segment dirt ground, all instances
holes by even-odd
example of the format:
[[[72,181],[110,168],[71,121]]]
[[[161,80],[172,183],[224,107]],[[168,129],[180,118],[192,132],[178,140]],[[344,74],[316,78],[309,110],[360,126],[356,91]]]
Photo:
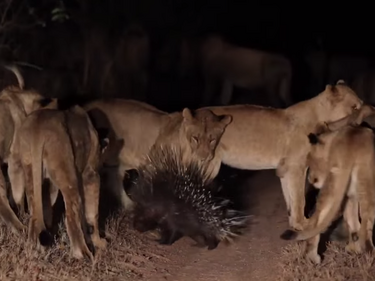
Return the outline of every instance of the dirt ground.
[[[192,246],[194,242],[188,238],[184,238],[169,246],[162,246],[153,241],[157,238],[151,234],[139,234],[131,228],[129,218],[110,220],[106,229],[109,242],[107,250],[98,254],[98,258],[94,266],[85,261],[76,261],[69,258],[69,242],[64,231],[57,245],[45,253],[41,254],[25,245],[24,238],[18,238],[10,234],[3,226],[0,233],[0,280],[138,280],[205,281],[280,280],[299,280],[303,281],[316,280],[375,280],[374,257],[369,255],[357,256],[344,253],[341,245],[330,247],[321,266],[315,266],[301,258],[302,248],[301,243],[285,242],[278,237],[288,227],[285,206],[278,179],[273,171],[260,171],[254,173],[240,184],[252,191],[241,199],[250,203],[252,207],[253,223],[244,235],[231,245],[220,244],[217,249],[210,251]]]

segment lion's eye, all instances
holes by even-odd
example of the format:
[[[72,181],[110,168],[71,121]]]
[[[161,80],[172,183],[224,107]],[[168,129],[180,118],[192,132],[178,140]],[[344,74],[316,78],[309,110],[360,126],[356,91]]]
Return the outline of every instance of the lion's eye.
[[[198,137],[196,136],[192,136],[191,138],[194,142],[198,143]]]
[[[352,108],[354,110],[358,110],[359,109],[357,105],[353,105]]]

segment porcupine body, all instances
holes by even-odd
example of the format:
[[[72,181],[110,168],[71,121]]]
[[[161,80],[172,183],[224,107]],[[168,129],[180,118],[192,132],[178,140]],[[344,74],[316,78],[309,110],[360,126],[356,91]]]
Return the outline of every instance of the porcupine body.
[[[181,150],[170,147],[159,147],[151,150],[148,156],[147,163],[138,170],[138,177],[135,181],[130,195],[135,203],[133,224],[136,230],[143,232],[159,227],[161,231],[161,238],[158,243],[170,245],[183,236],[189,236],[199,244],[203,244],[210,249],[216,248],[221,241],[231,241],[237,234],[237,230],[246,226],[247,218],[240,212],[229,208],[230,200],[214,197],[219,188],[213,180],[209,182],[204,180],[206,169],[199,166],[198,162],[191,161],[183,164]]]

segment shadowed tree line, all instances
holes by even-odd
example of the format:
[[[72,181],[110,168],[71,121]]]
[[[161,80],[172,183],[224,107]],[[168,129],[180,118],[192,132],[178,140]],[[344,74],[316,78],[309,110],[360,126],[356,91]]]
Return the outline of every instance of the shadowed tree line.
[[[170,94],[179,92],[178,86],[181,76],[181,45],[182,33],[187,34],[196,30],[204,32],[199,14],[194,22],[187,20],[194,17],[194,11],[184,11],[186,7],[192,7],[188,2],[177,8],[167,3],[161,5],[151,1],[69,1],[45,1],[5,0],[0,5],[0,38],[2,59],[16,61],[20,63],[27,87],[35,88],[48,96],[61,97],[76,94],[87,97],[110,97],[133,98],[158,103],[185,104],[190,102],[181,100],[182,95],[191,99],[190,104],[195,103],[199,93],[195,96],[191,94]],[[1,70],[3,86],[15,81],[13,75]],[[186,85],[196,84],[199,79],[194,79]],[[58,7],[59,11],[57,16],[53,13]]]
[[[146,101],[166,110],[178,110],[185,106],[194,107],[200,105],[203,85],[202,73],[199,72],[199,55],[197,51],[201,39],[208,34],[219,33],[235,44],[269,51],[282,53],[291,59],[293,66],[301,67],[300,58],[309,45],[328,28],[322,19],[309,29],[305,27],[306,35],[300,32],[301,26],[310,24],[307,15],[296,15],[292,18],[285,7],[257,6],[249,2],[223,0],[219,1],[153,1],[149,0],[131,1],[100,0],[96,1],[78,0],[5,0],[0,3],[0,33],[1,59],[18,61],[25,79],[26,86],[35,88],[46,96],[63,97],[77,94],[84,98],[109,97],[131,98]],[[1,70],[1,87],[15,82],[15,78],[8,72]],[[293,80],[301,80],[302,71],[293,72],[298,74]],[[337,38],[329,33],[328,39]],[[301,23],[293,29],[295,22]],[[332,22],[332,14],[327,15]]]

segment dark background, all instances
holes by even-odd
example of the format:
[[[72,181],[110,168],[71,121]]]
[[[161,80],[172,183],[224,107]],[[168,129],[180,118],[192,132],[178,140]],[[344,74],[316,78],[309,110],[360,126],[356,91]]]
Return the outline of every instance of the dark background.
[[[149,36],[151,47],[148,67],[151,77],[147,89],[147,96],[144,100],[167,111],[178,110],[185,106],[198,107],[201,94],[201,82],[197,76],[184,84],[179,83],[176,74],[179,58],[177,50],[182,38],[202,38],[212,33],[220,34],[229,42],[240,46],[278,53],[284,55],[291,61],[293,68],[293,81],[292,94],[295,102],[312,96],[308,89],[309,70],[303,58],[307,51],[320,50],[330,55],[337,54],[364,56],[371,62],[374,55],[375,43],[372,32],[374,24],[371,7],[356,7],[355,3],[347,6],[324,2],[319,5],[314,2],[295,2],[299,5],[288,4],[266,5],[256,1],[202,0],[169,0],[161,1],[141,0],[125,1],[103,0],[87,1],[66,0],[62,2],[51,0],[30,1],[16,0],[2,0],[0,6],[3,21],[0,25],[0,42],[6,54],[14,59],[43,67],[42,71],[27,67],[21,68],[28,86],[33,87],[50,96],[110,97],[137,98],[126,90],[123,84],[123,63],[114,54],[118,53],[125,30],[130,23],[141,24]],[[156,66],[158,57],[166,44],[170,47],[168,70],[161,74]],[[63,22],[52,21],[51,11],[63,3],[70,18]],[[108,61],[114,61],[108,77],[101,83]],[[4,72],[3,86],[13,79],[11,74]],[[84,83],[83,72],[89,61],[90,73]]]

